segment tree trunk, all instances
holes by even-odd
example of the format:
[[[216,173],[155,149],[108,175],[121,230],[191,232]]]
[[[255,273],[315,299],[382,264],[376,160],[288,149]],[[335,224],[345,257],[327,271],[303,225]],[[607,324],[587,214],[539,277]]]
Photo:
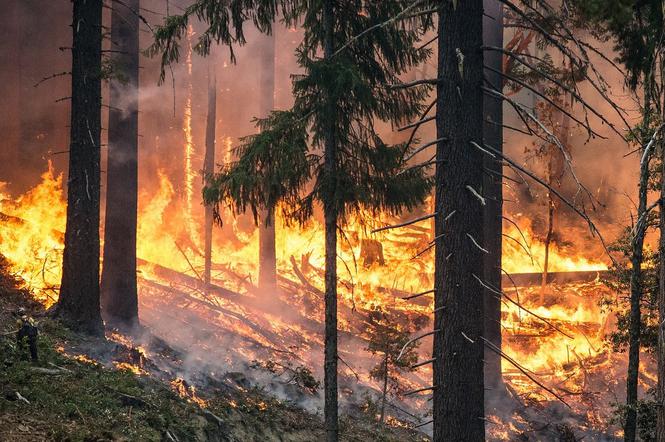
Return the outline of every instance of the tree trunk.
[[[658,442],[665,442],[665,258],[665,151],[665,142],[661,141],[660,147],[661,159],[660,225],[659,252],[660,275],[658,298],[657,302],[659,315],[658,340],[657,352],[658,364],[657,409],[657,415],[656,436]],[[661,56],[661,64],[660,68],[661,84],[665,81],[665,61]],[[665,121],[665,94],[661,97],[661,113],[662,117],[661,121]]]
[[[434,441],[464,440],[469,441],[484,441],[484,372],[483,361],[484,291],[478,280],[483,277],[483,188],[483,153],[471,143],[482,146],[483,122],[483,62],[482,43],[483,0],[467,0],[454,3],[445,1],[439,3],[438,39],[437,138],[445,140],[437,144],[436,189],[436,239],[435,264],[435,329],[440,330],[434,337]]]
[[[216,88],[216,76],[209,62],[208,69],[208,107],[206,125],[205,148],[205,153],[203,169],[204,179],[213,173],[215,165],[216,127],[216,103],[217,99]],[[210,284],[211,279],[213,222],[213,207],[209,205],[205,205],[204,234],[204,280],[206,287]]]
[[[100,139],[101,117],[101,80],[102,0],[74,0],[73,5],[72,93],[68,189],[68,199],[61,288],[59,300],[56,307],[56,314],[76,330],[100,335],[104,333],[100,311],[99,288],[100,240],[99,236],[100,204]]]
[[[380,412],[380,422],[384,424],[385,418],[385,409],[387,392],[388,378],[389,375],[388,370],[389,365],[388,362],[388,353],[386,352],[384,360],[384,374],[382,392],[382,402]]]
[[[484,213],[484,234],[486,249],[490,252],[484,255],[484,279],[491,286],[501,292],[502,222],[503,191],[501,177],[503,173],[502,161],[485,155],[484,162],[485,170],[483,188],[487,202]],[[484,118],[483,135],[485,143],[497,150],[503,151],[503,103],[500,98],[487,95],[484,99]],[[483,45],[503,48],[503,5],[497,0],[484,0],[483,35]],[[501,297],[489,289],[484,291],[485,307],[484,336],[498,348],[502,346],[501,329]],[[485,365],[485,383],[491,390],[499,390],[502,383],[501,366],[501,358],[497,353],[487,350],[484,355]],[[501,72],[503,65],[503,55],[497,51],[485,52],[485,65]],[[501,92],[503,81],[501,75],[486,69],[485,76],[492,86]]]
[[[275,230],[275,213],[274,208],[265,211],[261,214],[259,226],[259,288],[266,290],[274,290],[277,286],[276,261]],[[261,60],[260,91],[260,109],[259,113],[261,117],[265,117],[274,110],[275,72],[275,39],[274,32],[271,35],[264,37],[265,41],[260,54]]]
[[[324,367],[324,417],[327,442],[336,442],[338,438],[338,407],[337,364],[338,360],[337,343],[338,338],[337,327],[337,230],[338,208],[335,196],[337,160],[336,145],[336,129],[333,121],[329,119],[324,130],[324,172],[325,198],[323,202],[325,229],[325,291],[324,298],[325,306]],[[335,13],[333,0],[324,0],[322,18],[325,35],[323,49],[325,59],[330,59],[334,52],[334,27]],[[332,97],[325,97],[327,115],[335,115],[337,111],[337,106]]]
[[[21,16],[19,12],[19,0],[11,0],[6,6],[0,24],[0,62],[5,68],[0,71],[0,93],[3,99],[0,109],[3,115],[7,116],[17,113],[21,114],[20,89],[21,65],[20,48]],[[0,118],[0,131],[3,135],[3,140],[0,146],[0,181],[12,183],[18,171],[18,150],[20,143],[20,118]]]
[[[544,254],[543,271],[541,279],[540,301],[540,305],[544,305],[545,299],[544,300],[545,290],[548,283],[549,256],[549,252],[554,230],[554,210],[555,208],[552,193],[548,188],[547,195],[547,207],[548,211],[547,220],[547,230],[544,245],[545,250]],[[551,156],[547,168],[547,180],[549,187],[554,186],[554,183],[552,179],[552,161]],[[554,149],[551,146],[550,149]]]
[[[632,247],[630,284],[629,342],[626,396],[627,411],[624,427],[624,441],[631,442],[636,441],[637,413],[636,408],[638,396],[638,387],[640,347],[641,323],[642,275],[643,248],[646,225],[646,221],[640,222],[646,215],[646,210],[648,191],[649,169],[649,158],[645,156],[640,167],[640,179],[639,183],[637,221],[634,238],[632,240]]]
[[[139,92],[138,88],[139,66],[139,0],[127,0],[122,4],[113,1],[111,19],[111,48],[116,52],[112,52],[112,61],[116,70],[116,77],[110,80],[110,102],[108,136],[108,153],[103,265],[101,284],[102,309],[106,320],[130,327],[138,325],[138,312],[136,259],[138,172],[138,108]]]
[[[554,231],[556,205],[554,201],[552,192],[548,188],[547,193],[547,205],[548,209],[547,226],[547,230],[544,244],[545,252],[542,277],[541,279],[540,304],[544,306],[545,298],[545,290],[548,283],[549,271],[549,263],[550,247],[553,239]],[[547,182],[550,187],[560,185],[560,181],[565,173],[565,159],[563,154],[558,146],[551,144],[548,151],[547,162]],[[556,109],[552,106],[552,112],[556,112],[560,120],[560,126],[553,128],[553,132],[563,147],[570,152],[569,145],[569,139],[571,118],[568,114]],[[559,105],[570,112],[573,112],[572,106],[562,100],[556,99]]]

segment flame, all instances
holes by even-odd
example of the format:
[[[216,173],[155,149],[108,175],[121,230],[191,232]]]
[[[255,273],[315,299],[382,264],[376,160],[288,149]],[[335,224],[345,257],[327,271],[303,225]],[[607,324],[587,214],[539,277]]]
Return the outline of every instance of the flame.
[[[138,243],[141,312],[143,322],[168,322],[164,337],[178,343],[183,329],[207,326],[206,332],[221,342],[233,333],[232,353],[220,357],[227,365],[257,359],[257,346],[290,348],[311,367],[320,367],[320,350],[323,344],[320,331],[269,310],[259,312],[213,293],[202,293],[196,283],[204,262],[195,240],[201,229],[186,212],[190,206],[183,206],[166,171],[159,170],[156,189],[142,189],[139,196]],[[623,356],[613,355],[603,339],[612,318],[601,311],[596,303],[606,288],[598,281],[560,286],[552,285],[543,292],[540,287],[503,287],[508,295],[538,317],[509,302],[502,305],[503,351],[541,381],[578,393],[584,388],[586,369],[607,370],[620,379],[616,367]],[[416,215],[406,215],[403,220],[380,213],[368,225],[366,216],[349,219],[338,241],[339,330],[355,334],[363,333],[353,312],[383,306],[403,315],[405,322],[418,315],[431,317],[432,303],[431,294],[415,303],[399,298],[432,289],[434,266],[430,245],[433,237],[431,219],[408,227],[371,234],[372,228],[397,223]],[[14,199],[0,186],[0,252],[9,260],[11,271],[21,277],[38,300],[49,306],[57,299],[66,211],[61,179],[50,167],[42,176],[42,182],[25,194]],[[321,322],[323,318],[321,300],[303,290],[302,278],[319,292],[324,286],[324,226],[315,218],[303,226],[286,224],[277,217],[277,265],[284,294],[270,297],[282,300],[304,317]],[[213,283],[248,298],[256,297],[258,232],[249,216],[235,216],[229,210],[222,214],[226,222],[213,239]],[[539,272],[545,247],[526,216],[518,214],[511,217],[519,227],[504,224],[504,233],[520,241],[504,240],[502,268],[511,273]],[[555,242],[550,246],[549,271],[606,270],[603,260],[583,254]],[[525,374],[504,359],[502,368],[507,381],[520,393],[539,392]],[[412,389],[421,387],[431,380],[431,366],[423,366],[414,374],[399,378]],[[178,378],[171,385],[182,396],[201,406],[207,405],[194,388]],[[514,434],[517,418],[492,431],[493,435]],[[366,365],[372,359],[353,348],[340,348],[340,352],[353,355]],[[372,247],[383,256],[384,265],[364,258]],[[170,289],[192,294],[186,304],[169,294]],[[142,373],[140,366],[118,361],[116,367]],[[366,372],[358,373],[362,382],[379,388]],[[426,397],[413,399],[416,407],[427,408]],[[231,139],[226,137],[226,160],[230,160]],[[340,365],[341,375],[354,376],[351,369]],[[427,359],[429,344],[421,345],[422,359]],[[203,306],[203,301],[219,307],[224,314]],[[189,277],[185,280],[175,279],[166,270]],[[199,343],[205,349],[216,344],[212,341]],[[179,314],[165,318],[176,306]],[[250,322],[237,321],[237,317],[251,318]],[[589,413],[581,404],[576,411]],[[268,405],[255,404],[260,411]]]
[[[504,223],[504,233],[502,266],[505,271],[512,274],[517,273],[539,273],[543,271],[543,258],[545,254],[545,244],[534,235],[531,221],[528,217],[517,213],[513,218],[517,221],[517,226],[509,223]],[[607,270],[607,264],[601,260],[595,260],[580,254],[572,254],[556,243],[550,243],[549,253],[548,272],[597,271]]]
[[[202,408],[207,408],[207,402],[198,396],[196,392],[196,388],[193,386],[188,384],[186,381],[181,378],[174,378],[170,383],[172,389],[181,397],[197,405]]]
[[[55,176],[50,162],[47,170],[41,177],[41,183],[22,196],[13,199],[4,191],[4,187],[0,182],[0,220],[2,220],[0,230],[0,253],[6,257],[10,264],[10,272],[20,277],[26,288],[32,291],[36,299],[49,307],[57,301],[57,292],[61,279],[61,257],[63,248],[66,219],[66,205],[62,191],[62,175]]]

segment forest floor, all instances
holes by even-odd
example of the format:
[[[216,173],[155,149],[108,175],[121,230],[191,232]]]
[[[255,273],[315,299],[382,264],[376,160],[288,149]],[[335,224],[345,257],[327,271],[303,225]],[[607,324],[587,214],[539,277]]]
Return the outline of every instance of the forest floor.
[[[320,415],[310,413],[292,403],[279,400],[262,390],[250,385],[238,386],[243,380],[232,382],[208,381],[205,388],[197,389],[182,379],[169,379],[170,374],[162,371],[133,348],[113,338],[93,338],[73,333],[48,315],[40,303],[33,301],[29,292],[18,288],[18,282],[5,273],[0,260],[0,441],[250,441],[315,441],[324,439],[323,423]],[[427,436],[414,430],[377,424],[371,413],[358,412],[355,416],[345,416],[340,421],[341,439],[348,441],[428,441]],[[38,362],[31,362],[28,349],[17,346],[16,335],[20,318],[25,315],[35,320],[38,330]],[[170,349],[162,343],[164,353]]]

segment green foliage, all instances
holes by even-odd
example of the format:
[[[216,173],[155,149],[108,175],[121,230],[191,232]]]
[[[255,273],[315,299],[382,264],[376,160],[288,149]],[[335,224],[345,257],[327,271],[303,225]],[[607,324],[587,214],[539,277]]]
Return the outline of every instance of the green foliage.
[[[204,201],[208,204],[214,204],[221,201],[229,201],[236,210],[244,212],[249,205],[257,219],[259,207],[274,207],[281,201],[286,202],[285,207],[296,207],[301,201],[301,193],[310,180],[317,157],[309,153],[308,140],[304,119],[292,111],[276,111],[264,120],[257,120],[260,132],[242,139],[242,144],[235,150],[239,159],[235,164],[225,166],[219,173],[209,177],[203,192]],[[221,221],[215,204],[216,218]]]
[[[370,371],[371,378],[382,382],[387,379],[391,391],[398,394],[402,391],[402,387],[397,378],[391,375],[413,371],[412,366],[418,362],[418,356],[417,349],[420,342],[409,343],[412,334],[427,324],[427,318],[420,319],[410,327],[399,324],[396,316],[392,315],[377,305],[368,314],[368,325],[367,332],[368,346],[366,350],[375,355],[379,355],[381,359]]]
[[[280,207],[286,219],[303,222],[312,216],[316,201],[332,206],[342,220],[350,213],[385,211],[394,214],[413,208],[422,202],[428,194],[432,183],[424,167],[405,168],[404,160],[413,150],[412,146],[386,144],[378,135],[374,125],[377,119],[397,125],[414,118],[423,110],[422,101],[429,92],[429,87],[397,88],[389,86],[400,83],[399,76],[411,67],[426,60],[430,50],[414,48],[423,31],[414,22],[385,23],[400,12],[410,3],[403,1],[369,2],[343,1],[335,7],[334,40],[339,44],[351,42],[330,58],[319,58],[324,40],[321,2],[290,2],[286,20],[301,22],[306,34],[297,51],[297,59],[305,74],[294,76],[293,87],[295,103],[292,109],[275,113],[257,122],[261,134],[245,138],[238,151],[239,161],[227,166],[210,180],[204,192],[205,201],[216,206],[227,201],[238,211],[245,211],[249,206],[256,216],[259,209]],[[323,156],[324,142],[327,137],[334,139],[335,174],[325,174]],[[372,27],[375,29],[352,41],[355,36]]]
[[[164,82],[165,74],[165,67],[173,63],[177,63],[180,58],[180,42],[187,33],[191,18],[195,18],[208,24],[208,28],[197,37],[197,41],[193,48],[195,52],[205,56],[209,54],[212,43],[226,45],[229,49],[232,63],[236,61],[233,49],[234,45],[245,45],[244,25],[247,21],[251,22],[263,32],[271,32],[271,25],[279,11],[283,17],[291,17],[293,13],[290,8],[291,0],[196,0],[180,14],[166,17],[163,24],[154,29],[154,43],[145,51],[149,57],[160,56],[161,62],[160,82]],[[281,11],[277,5],[282,5]]]
[[[633,233],[632,228],[626,228],[616,242],[610,246],[610,250],[616,254],[616,261],[609,270],[609,275],[604,281],[614,295],[601,299],[601,306],[613,312],[617,319],[617,327],[607,337],[615,351],[626,351],[629,340],[629,305],[630,279],[632,271],[630,264],[630,258],[632,254],[632,243]],[[658,331],[657,327],[658,321],[657,299],[659,283],[659,258],[658,254],[646,248],[642,265],[641,292],[642,320],[640,341],[641,347],[649,351],[655,351],[657,346]],[[648,225],[651,228],[658,226],[657,214],[650,214]]]
[[[615,49],[619,55],[618,60],[627,68],[629,76],[629,85],[635,90],[640,80],[650,76],[655,62],[656,50],[661,43],[662,36],[663,16],[662,4],[660,0],[572,0],[571,4],[582,19],[591,22],[597,35],[607,35],[615,41]]]
[[[55,366],[62,368],[54,374],[39,373],[16,347],[10,336],[0,339],[0,348],[5,362],[0,371],[0,385],[4,393],[0,400],[0,416],[20,422],[23,416],[32,416],[27,425],[38,434],[42,434],[49,440],[69,440],[73,441],[94,440],[161,440],[167,430],[183,440],[191,440],[197,428],[192,418],[195,409],[165,387],[155,383],[143,382],[131,372],[107,369],[98,364],[81,361],[67,357],[55,350],[61,338],[71,338],[71,333],[55,322],[41,322],[42,330],[38,343],[41,366],[54,370]],[[16,391],[29,400],[30,404],[14,398]],[[40,424],[34,423],[34,417],[39,417]]]
[[[656,426],[658,405],[656,401],[655,390],[650,390],[645,398],[637,401],[635,408],[637,415],[637,431],[639,436],[639,440],[645,442],[654,442],[657,440],[656,435]],[[615,413],[611,423],[620,424],[625,421],[625,417],[629,407],[625,404],[614,404]]]

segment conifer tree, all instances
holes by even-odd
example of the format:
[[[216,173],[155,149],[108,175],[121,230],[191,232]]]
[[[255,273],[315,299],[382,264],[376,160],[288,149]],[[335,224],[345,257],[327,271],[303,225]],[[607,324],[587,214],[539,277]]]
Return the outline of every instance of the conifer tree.
[[[139,0],[126,0],[121,3],[116,1],[112,2],[111,27],[111,44],[113,52],[111,56],[112,76],[110,81],[108,141],[108,152],[103,267],[101,281],[101,296],[102,308],[107,320],[126,327],[132,327],[138,324],[138,305],[136,267],[137,208],[138,200],[138,163],[139,37]]]
[[[438,8],[438,59],[436,124],[437,128],[435,215],[435,294],[433,407],[434,441],[463,440],[468,441],[484,441],[484,368],[483,364],[484,292],[482,284],[484,255],[483,215],[485,202],[483,191],[483,67],[482,34],[483,0],[467,0],[458,2],[440,2]]]
[[[100,150],[102,61],[101,54],[102,32],[102,0],[74,0],[73,5],[72,91],[68,189],[67,194],[67,215],[60,294],[55,313],[74,329],[94,334],[103,334],[103,327],[100,311],[99,286],[100,241],[99,234],[100,208]]]
[[[367,333],[368,345],[367,350],[373,354],[379,355],[381,359],[379,363],[370,370],[370,377],[382,383],[382,392],[379,421],[383,423],[385,419],[385,408],[389,389],[398,394],[404,388],[394,375],[414,371],[413,367],[418,361],[418,341],[410,342],[411,334],[419,330],[430,319],[425,316],[416,319],[416,323],[403,326],[397,323],[397,318],[387,312],[380,307],[376,307],[368,313],[368,326]]]
[[[404,159],[413,150],[409,145],[388,146],[374,130],[374,119],[400,124],[419,115],[428,87],[392,88],[403,72],[426,59],[429,50],[414,48],[420,34],[412,20],[389,20],[405,11],[413,2],[395,1],[362,3],[353,1],[325,0],[318,3],[300,1],[254,2],[241,18],[253,19],[260,29],[269,29],[279,2],[284,19],[290,24],[301,23],[305,31],[304,39],[297,52],[298,63],[305,73],[295,77],[293,85],[295,104],[290,110],[273,112],[269,117],[258,121],[260,133],[246,138],[238,150],[239,160],[219,173],[204,192],[205,201],[212,204],[230,200],[239,212],[251,208],[256,218],[262,209],[274,209],[279,202],[286,220],[303,222],[313,216],[315,203],[323,206],[325,230],[325,339],[324,374],[326,439],[330,441],[338,440],[337,407],[337,233],[348,215],[364,211],[398,213],[422,203],[429,189],[424,167],[404,168]],[[162,53],[165,63],[178,58],[177,40],[183,33],[187,15],[196,14],[210,25],[199,41],[199,48],[203,53],[213,40],[230,44],[245,41],[241,31],[232,36],[222,25],[224,17],[233,20],[235,16],[224,9],[211,11],[205,8],[206,0],[200,0],[178,18],[172,18],[158,33],[154,53]]]

